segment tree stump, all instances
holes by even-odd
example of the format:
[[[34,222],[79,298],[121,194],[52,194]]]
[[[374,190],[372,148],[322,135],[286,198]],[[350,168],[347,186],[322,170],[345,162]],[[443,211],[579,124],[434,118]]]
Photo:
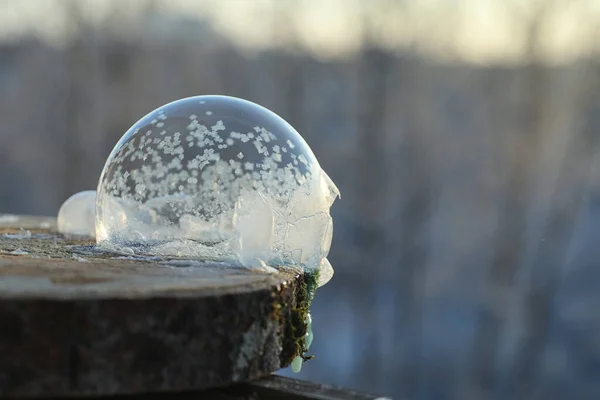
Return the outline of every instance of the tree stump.
[[[304,317],[307,299],[305,276],[291,271],[270,274],[216,264],[199,266],[184,260],[168,264],[163,260],[145,261],[85,250],[94,242],[82,239],[67,238],[55,232],[53,219],[0,215],[0,397],[85,396],[192,390],[222,386],[265,376],[289,364],[299,351],[297,332],[305,332]]]

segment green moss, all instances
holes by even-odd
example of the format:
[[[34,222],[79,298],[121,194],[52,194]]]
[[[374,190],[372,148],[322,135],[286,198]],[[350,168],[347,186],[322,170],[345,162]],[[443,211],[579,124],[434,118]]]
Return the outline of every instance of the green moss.
[[[288,308],[283,304],[275,304],[276,319],[280,321],[282,329],[282,336],[283,348],[281,356],[281,362],[282,366],[286,366],[290,364],[296,356],[299,356],[305,361],[314,357],[305,354],[307,351],[306,341],[307,325],[306,320],[317,286],[319,271],[304,272],[299,278],[299,283],[296,287],[292,298],[287,300],[291,302],[292,306]],[[282,302],[286,301],[284,298]]]

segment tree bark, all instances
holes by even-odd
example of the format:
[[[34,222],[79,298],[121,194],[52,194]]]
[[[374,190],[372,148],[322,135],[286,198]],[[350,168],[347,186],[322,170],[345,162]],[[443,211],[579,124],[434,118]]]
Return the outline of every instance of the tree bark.
[[[192,390],[221,386],[265,376],[290,363],[299,351],[297,333],[307,329],[301,313],[306,311],[306,277],[293,272],[270,274],[219,265],[171,266],[147,261],[116,259],[114,255],[91,251],[90,242],[67,239],[46,229],[20,230],[0,227],[0,396],[18,397],[103,395]]]

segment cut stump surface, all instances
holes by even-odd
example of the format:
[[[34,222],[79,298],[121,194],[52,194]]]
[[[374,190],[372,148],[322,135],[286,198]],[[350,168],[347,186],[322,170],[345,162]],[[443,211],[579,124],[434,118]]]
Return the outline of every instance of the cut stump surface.
[[[16,216],[10,217],[0,214],[0,396],[15,397],[103,395],[190,390],[221,386],[265,376],[290,363],[298,350],[289,333],[303,329],[297,326],[305,277],[291,271],[272,274],[219,265],[199,265],[194,261],[138,260],[111,254],[89,251],[92,242],[80,239],[65,238],[54,231],[53,219]]]

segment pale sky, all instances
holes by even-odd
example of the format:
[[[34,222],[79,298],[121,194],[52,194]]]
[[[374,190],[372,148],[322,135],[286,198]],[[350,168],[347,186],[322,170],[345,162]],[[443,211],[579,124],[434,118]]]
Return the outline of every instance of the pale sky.
[[[324,58],[344,56],[357,50],[366,31],[391,50],[402,50],[409,47],[431,58],[489,64],[499,63],[508,64],[521,62],[527,53],[525,43],[526,33],[546,3],[546,9],[537,37],[540,58],[550,63],[566,63],[590,54],[600,54],[600,0],[293,0],[178,0],[162,1],[154,0],[161,13],[208,19],[218,32],[251,49],[291,45],[309,50]],[[69,20],[65,14],[67,0],[0,0],[0,40],[13,38],[32,32],[56,44],[62,44],[69,31]],[[75,0],[83,7],[86,18],[96,24],[101,24],[117,15],[123,27],[133,26],[148,5],[148,0]]]

